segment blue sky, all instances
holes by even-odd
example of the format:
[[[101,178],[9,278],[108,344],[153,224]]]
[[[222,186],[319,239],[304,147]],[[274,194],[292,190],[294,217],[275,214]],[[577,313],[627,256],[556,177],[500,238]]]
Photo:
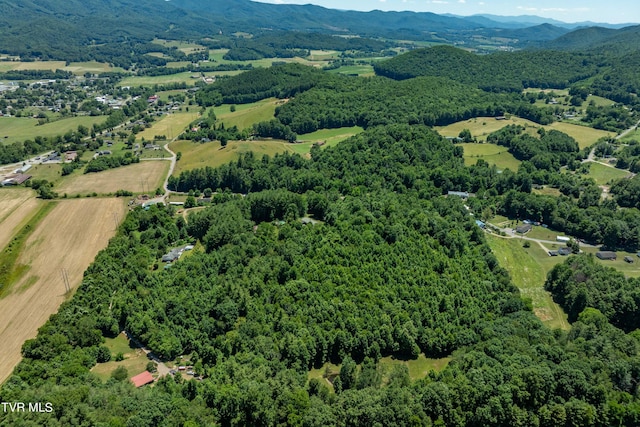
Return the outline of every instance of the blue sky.
[[[266,3],[287,4],[314,4],[329,8],[367,11],[376,9],[388,11],[393,10],[397,11],[408,10],[420,12],[449,13],[465,16],[484,13],[507,16],[528,15],[534,15],[555,19],[566,22],[579,22],[586,21],[616,23],[623,23],[640,22],[640,3],[635,0],[502,0],[259,0]]]

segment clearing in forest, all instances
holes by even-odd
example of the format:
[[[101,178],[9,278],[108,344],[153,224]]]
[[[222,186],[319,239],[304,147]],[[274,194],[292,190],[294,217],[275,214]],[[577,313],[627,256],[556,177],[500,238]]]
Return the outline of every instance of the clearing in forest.
[[[589,146],[593,144],[599,139],[605,137],[612,137],[616,135],[612,133],[584,126],[563,122],[555,122],[550,125],[542,126],[534,122],[514,116],[504,120],[498,120],[493,117],[479,117],[457,122],[447,126],[434,128],[443,136],[448,137],[457,137],[463,129],[468,129],[473,137],[477,138],[479,142],[485,141],[488,135],[509,125],[514,124],[524,126],[534,132],[540,127],[544,127],[547,131],[553,129],[566,133],[575,139],[581,149]]]
[[[69,196],[91,194],[94,192],[98,194],[110,194],[122,189],[137,193],[149,193],[162,186],[170,165],[170,161],[149,160],[96,173],[84,174],[77,172],[61,180],[61,184],[53,189],[61,195],[65,194]]]
[[[521,162],[514,157],[508,150],[507,147],[501,146],[494,144],[484,143],[480,144],[476,143],[460,143],[462,144],[455,144],[463,147],[464,153],[464,161],[466,166],[470,166],[476,164],[477,160],[481,159],[492,165],[496,165],[499,170],[509,169],[516,172]]]
[[[65,294],[65,285],[61,274],[64,268],[69,280],[69,284],[72,291],[81,283],[83,273],[101,249],[107,246],[109,240],[115,233],[115,218],[123,219],[126,212],[125,200],[113,199],[83,199],[52,202],[55,206],[36,226],[25,242],[17,259],[17,266],[26,266],[22,275],[9,289],[0,302],[0,384],[7,378],[21,357],[20,350],[25,340],[35,337],[38,329],[51,315],[57,311],[60,304],[67,299],[70,294]]]
[[[251,128],[255,124],[264,121],[268,121],[274,118],[275,111],[277,106],[283,104],[285,101],[274,98],[270,98],[251,103],[235,105],[235,111],[231,112],[231,104],[224,104],[217,107],[212,107],[219,123],[223,123],[226,128],[236,126],[241,129]]]
[[[206,167],[204,166],[218,167],[224,164],[237,160],[242,153],[253,152],[257,158],[261,158],[265,154],[272,156],[278,153],[291,152],[293,144],[280,140],[248,141],[229,141],[226,147],[222,148],[219,141],[214,141],[207,143],[199,143],[191,141],[180,140],[170,144],[170,149],[176,153],[181,152],[181,158],[176,164],[173,175],[177,176],[183,171]]]
[[[618,169],[614,167],[607,166],[596,162],[589,162],[589,172],[587,176],[593,179],[599,185],[606,185],[610,183],[610,181],[622,179],[626,177],[632,176],[632,174],[627,170]]]
[[[534,312],[546,326],[554,329],[559,328],[568,330],[570,326],[567,320],[567,316],[559,305],[554,302],[550,294],[544,288],[547,273],[557,264],[564,261],[566,257],[550,257],[537,242],[530,242],[530,248],[523,248],[523,240],[515,238],[502,238],[497,236],[487,235],[487,241],[498,261],[502,267],[509,271],[512,281],[519,289],[523,298],[531,298]]]

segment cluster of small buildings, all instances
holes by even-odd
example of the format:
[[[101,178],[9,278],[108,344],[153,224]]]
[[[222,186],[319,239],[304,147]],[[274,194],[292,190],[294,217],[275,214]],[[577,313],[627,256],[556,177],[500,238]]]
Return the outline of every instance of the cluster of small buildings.
[[[13,173],[5,176],[0,183],[3,186],[8,186],[21,185],[33,176],[25,173],[31,169],[32,165],[26,164],[20,168],[13,171]]]

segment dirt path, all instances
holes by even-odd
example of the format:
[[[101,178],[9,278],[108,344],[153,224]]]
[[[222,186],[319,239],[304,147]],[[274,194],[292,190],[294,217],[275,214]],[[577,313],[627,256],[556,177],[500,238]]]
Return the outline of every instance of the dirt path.
[[[0,300],[0,372],[0,384],[8,377],[21,358],[20,350],[25,340],[36,337],[37,331],[70,295],[65,295],[65,287],[62,277],[62,269],[66,270],[72,291],[76,289],[81,282],[83,273],[101,249],[107,246],[109,240],[115,233],[114,216],[125,217],[125,200],[115,199],[80,199],[58,201],[53,209],[37,226],[33,233],[26,241],[24,251],[18,259],[17,264],[29,266],[27,272],[11,289],[8,295]]]
[[[156,357],[151,357],[150,360],[154,361],[157,365],[157,370],[159,377],[162,377],[170,374],[170,369],[165,363],[161,361]],[[145,353],[148,356],[152,351],[146,347],[132,336],[126,331],[123,331],[126,337]]]

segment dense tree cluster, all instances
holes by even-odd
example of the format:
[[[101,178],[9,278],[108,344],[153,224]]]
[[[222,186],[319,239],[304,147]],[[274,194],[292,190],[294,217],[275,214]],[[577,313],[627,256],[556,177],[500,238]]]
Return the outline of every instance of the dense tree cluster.
[[[525,127],[517,125],[509,125],[487,136],[487,142],[496,144],[508,147],[509,151],[519,160],[527,160],[538,169],[558,171],[561,166],[565,166],[569,163],[575,160],[579,160],[579,147],[577,142],[570,136],[562,132],[555,130],[546,131],[542,128],[539,129],[537,137],[525,132]]]
[[[572,257],[565,262],[554,267],[549,274],[544,288],[552,293],[554,298],[564,309],[567,313],[570,321],[575,321],[587,307],[595,308],[605,316],[607,321],[621,329],[630,332],[640,328],[640,319],[637,314],[640,306],[640,292],[638,286],[638,280],[634,278],[627,278],[620,272],[613,268],[604,266],[596,261],[593,255]]]
[[[448,77],[465,84],[471,84],[488,91],[504,91],[519,92],[528,87],[543,88],[566,88],[573,83],[592,76],[598,72],[598,62],[592,56],[577,53],[546,51],[537,51],[501,52],[482,56],[449,46],[436,46],[431,48],[419,49],[386,61],[376,63],[374,67],[377,74],[395,79],[408,79],[420,76],[437,76]]]
[[[200,105],[205,106],[218,105],[223,103],[236,104],[248,103],[271,97],[286,98],[313,87],[319,81],[328,76],[323,71],[314,68],[297,64],[287,64],[272,67],[267,69],[259,68],[243,73],[231,79],[219,79],[213,84],[197,92],[196,99]]]
[[[124,166],[134,163],[139,163],[140,159],[134,156],[132,152],[126,152],[123,156],[103,155],[96,157],[89,161],[84,171],[86,173],[98,172],[117,167]]]

